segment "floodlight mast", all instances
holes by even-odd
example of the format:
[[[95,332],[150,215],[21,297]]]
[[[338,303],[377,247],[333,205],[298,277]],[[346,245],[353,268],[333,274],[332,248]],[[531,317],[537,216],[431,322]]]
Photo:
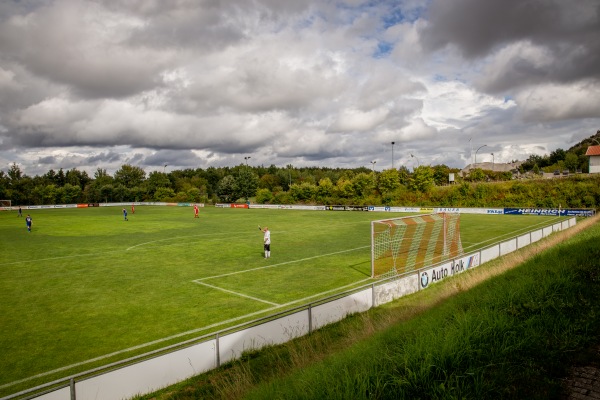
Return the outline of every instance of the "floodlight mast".
[[[476,162],[477,153],[480,149],[487,146],[487,144],[486,146],[485,144],[481,146],[476,150],[475,155],[475,160],[474,165],[476,168],[477,160]]]
[[[412,153],[410,154],[411,158],[415,158],[417,161],[419,167],[420,167],[420,163],[418,157],[413,155]]]

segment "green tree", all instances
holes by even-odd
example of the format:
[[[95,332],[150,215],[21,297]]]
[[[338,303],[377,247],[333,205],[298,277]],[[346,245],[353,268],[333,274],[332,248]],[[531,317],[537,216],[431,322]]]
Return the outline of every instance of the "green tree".
[[[435,185],[434,175],[434,171],[432,167],[428,166],[421,165],[414,169],[410,185],[411,189],[417,191],[421,192],[425,192]]]
[[[73,185],[66,183],[63,187],[58,189],[58,195],[62,204],[71,204],[79,202],[82,195],[82,189],[77,185]]]
[[[172,188],[171,182],[166,174],[162,172],[154,171],[149,174],[148,178],[145,182],[146,189],[149,197],[153,197],[157,189],[162,188]]]
[[[127,188],[132,188],[136,186],[141,186],[146,176],[145,172],[142,168],[128,164],[124,164],[120,169],[115,172],[114,177],[115,181],[120,184]]]
[[[238,191],[236,179],[231,175],[227,175],[220,180],[217,186],[217,190],[216,192],[220,200],[224,202],[232,202],[237,199],[236,194],[237,196]]]
[[[485,174],[481,168],[476,168],[472,170],[471,170],[469,175],[469,179],[474,182],[480,182],[485,180],[486,179],[486,175]]]
[[[579,165],[579,159],[577,155],[571,152],[568,152],[565,157],[564,162],[565,167],[569,170],[569,171],[574,172],[578,169]]]
[[[191,187],[193,188],[188,189],[186,193],[186,196],[185,201],[188,202],[193,202],[197,203],[201,202],[202,193],[201,193],[200,189],[196,187]]]
[[[292,184],[289,191],[290,194],[293,199],[300,202],[312,201],[314,197],[317,190],[315,185],[308,182],[304,182],[300,184]]]
[[[437,186],[442,186],[448,184],[449,180],[449,174],[451,173],[451,169],[447,166],[443,164],[441,165],[437,165],[433,167],[433,171],[434,181]]]
[[[375,183],[374,178],[372,173],[366,173],[362,172],[357,174],[352,180],[353,189],[354,193],[357,198],[363,198],[371,195],[375,187]]]
[[[175,193],[173,189],[164,187],[159,187],[154,193],[154,201],[160,202],[164,202],[169,201],[174,198],[176,194]]]
[[[112,201],[113,199],[113,185],[109,184],[105,184],[107,185],[103,185],[100,189],[100,197],[101,201],[108,202]]]
[[[316,189],[316,193],[315,197],[318,202],[326,202],[327,199],[333,195],[334,190],[334,186],[329,176],[324,178],[320,179],[319,183]]]
[[[558,148],[560,149],[557,149],[552,152],[551,153],[549,157],[549,165],[553,165],[558,163],[560,161],[564,161],[566,157],[566,153],[567,154],[565,150]]]
[[[260,177],[259,187],[268,189],[272,192],[276,186],[281,186],[280,177],[276,175],[268,173]]]
[[[256,197],[256,202],[260,204],[266,204],[271,202],[273,198],[273,194],[270,190],[265,188],[262,188],[257,190]]]
[[[335,188],[335,192],[338,196],[342,198],[349,199],[353,198],[354,194],[354,190],[353,185],[351,180],[347,178],[340,178],[337,182]]]
[[[388,169],[381,172],[379,176],[378,183],[378,188],[380,193],[389,193],[394,191],[400,187],[401,185],[399,178],[399,171],[395,169]]]
[[[258,177],[250,168],[244,167],[240,169],[239,173],[236,178],[235,189],[236,187],[236,198],[243,198],[247,201],[249,197],[253,197],[258,189],[259,181]]]
[[[113,199],[120,202],[126,201],[130,201],[131,200],[130,196],[130,192],[128,188],[124,185],[120,183],[117,183],[113,188]]]
[[[41,204],[55,204],[59,202],[59,195],[57,186],[54,184],[48,184],[50,185],[46,185],[43,189],[43,203]]]

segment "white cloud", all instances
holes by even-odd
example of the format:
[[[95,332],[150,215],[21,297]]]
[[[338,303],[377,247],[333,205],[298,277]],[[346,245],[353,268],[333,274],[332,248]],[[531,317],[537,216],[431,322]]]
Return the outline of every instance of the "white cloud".
[[[430,81],[423,84],[429,89],[423,99],[422,119],[427,123],[440,129],[451,128],[459,129],[469,124],[474,120],[479,119],[492,110],[506,110],[516,106],[515,101],[495,97],[478,92],[471,87],[462,82],[456,81]]]
[[[411,162],[409,150],[426,163],[438,162],[460,167],[470,160],[468,138],[487,144],[502,159],[527,157],[528,152],[570,147],[573,141],[593,134],[600,125],[598,102],[597,31],[588,14],[593,4],[587,0],[562,15],[559,26],[550,25],[544,16],[515,17],[513,3],[464,0],[385,2],[350,1],[339,3],[309,1],[155,2],[57,0],[50,2],[2,3],[0,12],[0,169],[16,161],[29,173],[45,173],[44,169],[69,165],[93,172],[99,162],[112,171],[127,159],[147,168],[160,168],[164,161],[176,169],[238,164],[249,154],[254,162],[269,165],[369,166],[376,159],[378,169],[391,166],[390,141],[398,143],[398,162]],[[500,31],[463,16],[471,12],[487,15],[498,8],[505,16]],[[541,8],[553,11],[566,7],[554,2]]]
[[[600,92],[596,83],[588,81],[583,81],[570,84],[553,84],[551,83],[541,84],[534,87],[523,89],[516,95],[515,99],[519,106],[519,110],[525,120],[534,121],[544,120],[545,121],[563,121],[572,119],[593,118],[600,118]]]

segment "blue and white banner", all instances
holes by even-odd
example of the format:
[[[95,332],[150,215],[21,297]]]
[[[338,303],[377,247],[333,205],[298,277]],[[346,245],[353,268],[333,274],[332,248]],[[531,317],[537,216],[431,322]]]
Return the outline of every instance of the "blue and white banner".
[[[515,215],[528,215],[551,216],[582,216],[589,217],[594,215],[595,211],[592,209],[557,209],[535,208],[504,208],[504,214]]]

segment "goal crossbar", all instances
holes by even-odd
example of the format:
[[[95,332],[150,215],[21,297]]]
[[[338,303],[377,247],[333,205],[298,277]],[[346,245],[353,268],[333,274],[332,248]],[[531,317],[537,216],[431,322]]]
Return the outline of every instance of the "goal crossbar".
[[[463,253],[462,244],[460,238],[460,217],[458,213],[434,213],[371,221],[371,261],[372,277],[378,277],[401,274],[450,259]]]

